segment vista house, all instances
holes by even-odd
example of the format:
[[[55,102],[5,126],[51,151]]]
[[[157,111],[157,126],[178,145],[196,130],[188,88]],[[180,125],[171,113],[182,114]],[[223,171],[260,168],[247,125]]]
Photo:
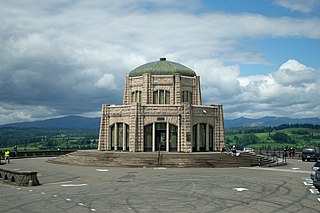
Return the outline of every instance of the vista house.
[[[103,104],[101,118],[99,136],[98,150],[105,151],[152,152],[158,151],[175,152],[200,152],[219,151],[225,145],[224,136],[224,125],[222,105],[216,104],[202,105],[200,82],[200,77],[191,69],[179,63],[168,61],[164,58],[159,58],[161,60],[148,63],[133,69],[125,79],[123,101],[123,105],[113,105]]]

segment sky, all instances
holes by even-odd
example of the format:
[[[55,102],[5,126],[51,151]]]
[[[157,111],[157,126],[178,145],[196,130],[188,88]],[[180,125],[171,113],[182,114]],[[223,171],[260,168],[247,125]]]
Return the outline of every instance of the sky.
[[[12,0],[0,2],[0,124],[39,120],[70,115],[79,115],[99,118],[102,104],[122,104],[124,80],[130,71],[143,64],[158,60],[163,57],[191,68],[200,76],[203,104],[223,104],[225,119],[232,119],[241,117],[254,118],[269,116],[300,118],[320,117],[320,0],[186,0],[182,1],[170,0],[45,0]]]

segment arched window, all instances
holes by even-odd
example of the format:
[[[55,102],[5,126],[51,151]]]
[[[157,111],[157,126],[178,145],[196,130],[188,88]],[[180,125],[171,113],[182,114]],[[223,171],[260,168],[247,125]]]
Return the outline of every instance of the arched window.
[[[170,92],[166,90],[157,90],[153,92],[153,104],[170,104]]]

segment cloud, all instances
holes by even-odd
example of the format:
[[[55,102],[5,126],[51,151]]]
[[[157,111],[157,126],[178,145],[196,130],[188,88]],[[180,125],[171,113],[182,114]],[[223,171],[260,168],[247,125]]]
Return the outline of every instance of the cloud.
[[[116,87],[114,83],[115,77],[111,74],[110,74],[107,73],[103,75],[94,85],[100,88],[109,89],[115,89]]]
[[[319,9],[320,4],[319,0],[273,0],[274,4],[278,5],[285,8],[289,9],[293,11],[298,11],[304,13],[309,13],[316,10],[318,7]]]
[[[317,81],[315,69],[309,68],[301,64],[295,60],[289,60],[289,61],[283,64],[278,71],[274,75],[274,79],[280,84],[287,86],[291,85],[292,86],[298,86],[302,84],[310,83],[315,82]]]
[[[165,57],[194,69],[201,77],[204,101],[210,103],[236,103],[233,99],[244,104],[241,98],[251,100],[248,95],[252,95],[263,102],[269,96],[269,100],[277,96],[271,94],[282,92],[281,88],[302,83],[313,92],[314,82],[303,74],[316,72],[310,68],[303,71],[295,71],[291,69],[283,69],[270,76],[252,76],[256,80],[240,78],[241,71],[238,63],[263,64],[268,63],[263,54],[243,45],[243,41],[247,39],[257,40],[268,37],[279,38],[295,37],[313,39],[320,39],[320,20],[316,18],[309,19],[281,17],[269,17],[256,14],[233,14],[205,10],[200,1],[193,0],[186,3],[174,0],[156,1],[123,1],[119,0],[109,1],[61,1],[42,1],[38,0],[24,1],[13,0],[0,2],[0,47],[0,100],[4,111],[0,111],[2,117],[0,123],[6,123],[15,120],[19,121],[73,114],[90,114],[99,110],[102,103],[121,104],[125,76],[134,68],[148,62],[158,60],[159,57]],[[273,91],[262,88],[268,87],[267,81],[274,86]],[[226,61],[235,63],[233,65],[225,65]],[[243,85],[245,81],[250,81],[249,85]],[[291,77],[288,82],[286,75]],[[39,114],[32,112],[37,110]]]
[[[319,70],[309,68],[295,60],[292,59],[283,64],[278,71],[268,75],[260,75],[245,77],[237,77],[240,83],[241,90],[240,94],[231,98],[232,102],[225,105],[229,113],[228,113],[230,117],[238,117],[242,116],[249,117],[276,116],[301,117],[311,116],[312,117],[319,117],[320,113],[319,109],[320,105],[320,100],[318,97],[318,92],[320,89]]]

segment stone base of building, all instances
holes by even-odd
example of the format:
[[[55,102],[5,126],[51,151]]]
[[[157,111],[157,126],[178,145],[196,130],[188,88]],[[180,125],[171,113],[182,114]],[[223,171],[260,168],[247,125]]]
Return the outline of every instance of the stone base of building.
[[[204,168],[216,168],[239,167],[260,166],[272,163],[270,159],[259,156],[249,153],[242,153],[238,156],[232,156],[226,153],[214,152],[181,153],[159,152],[161,153],[145,152],[130,152],[110,151],[82,150],[70,154],[48,160],[51,162],[56,163],[76,165],[96,166],[103,167],[136,167],[142,168],[147,167],[164,167],[189,168],[193,167]]]

